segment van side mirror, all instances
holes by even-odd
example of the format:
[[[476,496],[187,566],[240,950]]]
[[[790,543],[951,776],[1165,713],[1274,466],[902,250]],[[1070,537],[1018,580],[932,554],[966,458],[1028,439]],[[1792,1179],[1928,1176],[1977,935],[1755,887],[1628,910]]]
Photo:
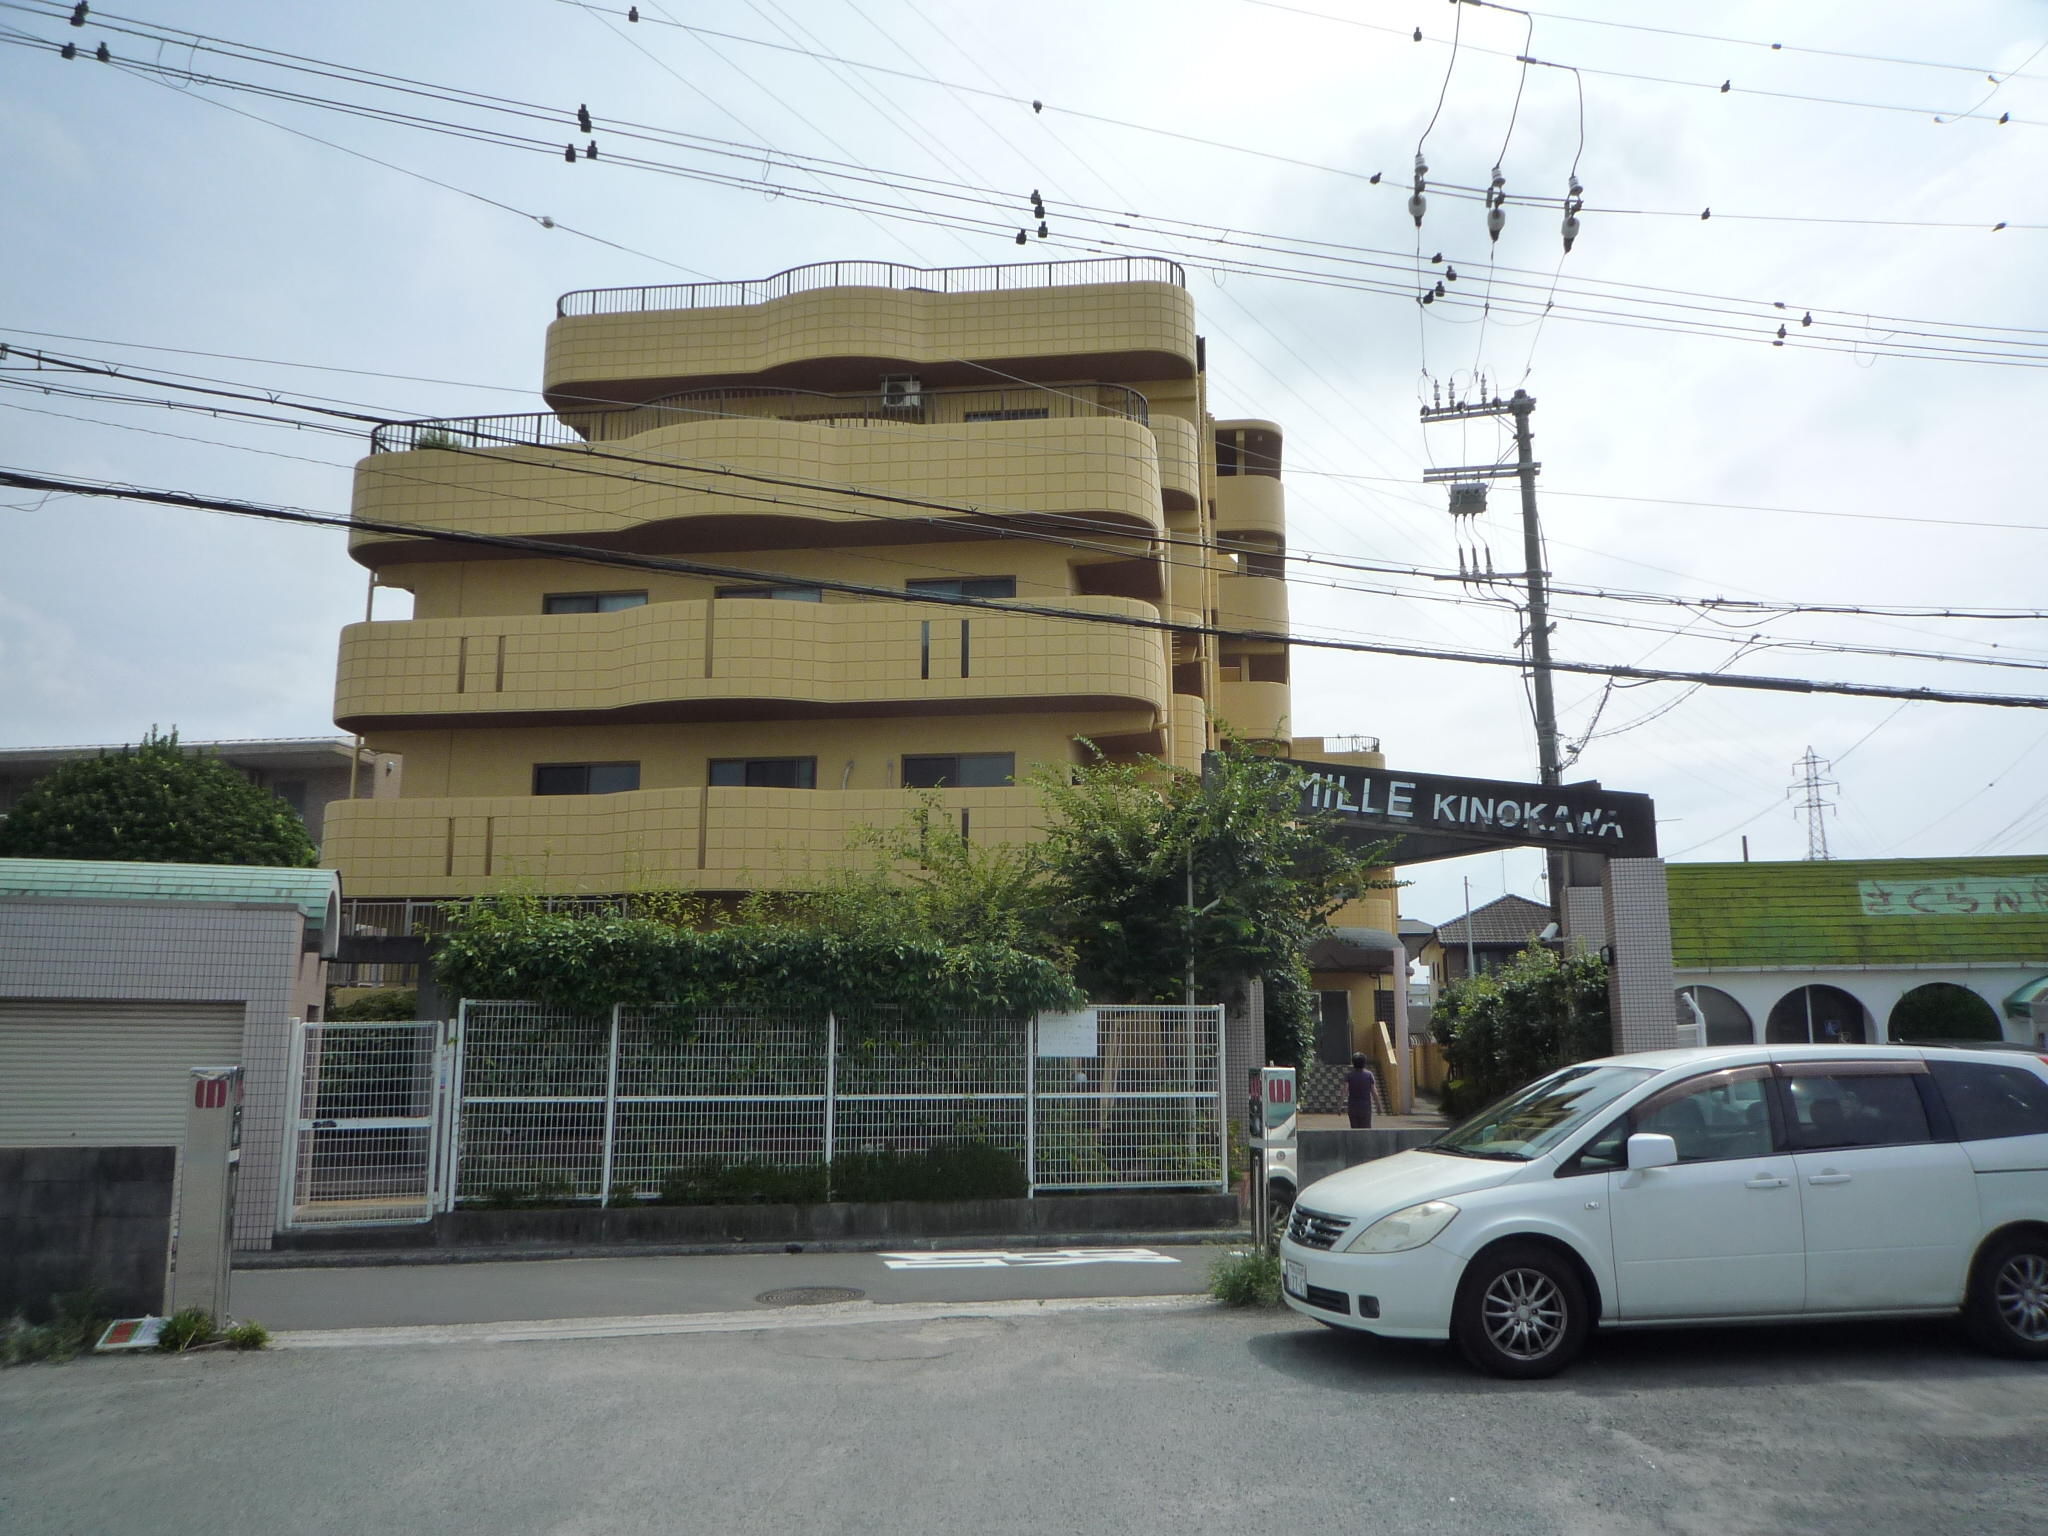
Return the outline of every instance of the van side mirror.
[[[1632,1171],[1675,1165],[1679,1160],[1675,1139],[1668,1135],[1655,1133],[1638,1133],[1630,1136],[1627,1143],[1628,1167]]]

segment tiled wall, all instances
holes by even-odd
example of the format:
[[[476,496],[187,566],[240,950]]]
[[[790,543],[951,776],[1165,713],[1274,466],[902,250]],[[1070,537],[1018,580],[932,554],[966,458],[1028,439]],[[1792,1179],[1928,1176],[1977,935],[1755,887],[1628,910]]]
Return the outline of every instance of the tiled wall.
[[[1665,864],[1661,859],[1609,859],[1603,879],[1607,937],[1613,956],[1608,985],[1615,1052],[1626,1053],[1677,1048],[1678,1042]]]
[[[245,1006],[243,1146],[236,1202],[234,1246],[267,1249],[275,1224],[285,1111],[284,1098],[291,1016],[318,987],[318,966],[302,962],[302,917],[297,909],[174,903],[0,899],[0,997],[45,999],[239,1001]]]

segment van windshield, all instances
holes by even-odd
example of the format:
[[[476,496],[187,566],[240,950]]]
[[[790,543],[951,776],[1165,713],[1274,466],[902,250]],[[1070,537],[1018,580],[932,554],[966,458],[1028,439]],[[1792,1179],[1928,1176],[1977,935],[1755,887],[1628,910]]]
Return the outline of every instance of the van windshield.
[[[1591,1064],[1566,1068],[1503,1098],[1421,1149],[1448,1155],[1526,1161],[1547,1151],[1625,1093],[1656,1075],[1654,1069]]]

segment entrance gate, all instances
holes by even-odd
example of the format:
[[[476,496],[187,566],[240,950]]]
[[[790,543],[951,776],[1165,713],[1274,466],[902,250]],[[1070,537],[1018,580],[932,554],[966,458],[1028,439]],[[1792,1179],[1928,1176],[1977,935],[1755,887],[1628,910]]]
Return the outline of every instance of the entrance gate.
[[[451,1026],[440,1022],[334,1021],[299,1024],[290,1061],[287,1101],[296,1112],[287,1123],[278,1220],[281,1229],[428,1221],[442,1205],[452,1160],[450,1090],[457,1051]]]

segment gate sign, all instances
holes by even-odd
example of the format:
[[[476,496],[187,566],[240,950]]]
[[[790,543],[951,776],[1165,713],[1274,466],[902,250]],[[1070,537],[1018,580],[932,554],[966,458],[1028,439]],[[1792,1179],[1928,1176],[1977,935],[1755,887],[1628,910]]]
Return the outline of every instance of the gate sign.
[[[1295,760],[1306,775],[1301,800],[1302,813],[1334,813],[1344,827],[1364,836],[1397,840],[1391,863],[1406,864],[1511,846],[1541,846],[1618,858],[1656,857],[1655,809],[1648,795],[1604,790],[1597,781],[1555,786]]]
[[[1263,1141],[1268,1145],[1279,1143],[1292,1144],[1296,1138],[1297,1096],[1297,1070],[1291,1067],[1265,1067],[1260,1069],[1258,1090],[1262,1108]]]

